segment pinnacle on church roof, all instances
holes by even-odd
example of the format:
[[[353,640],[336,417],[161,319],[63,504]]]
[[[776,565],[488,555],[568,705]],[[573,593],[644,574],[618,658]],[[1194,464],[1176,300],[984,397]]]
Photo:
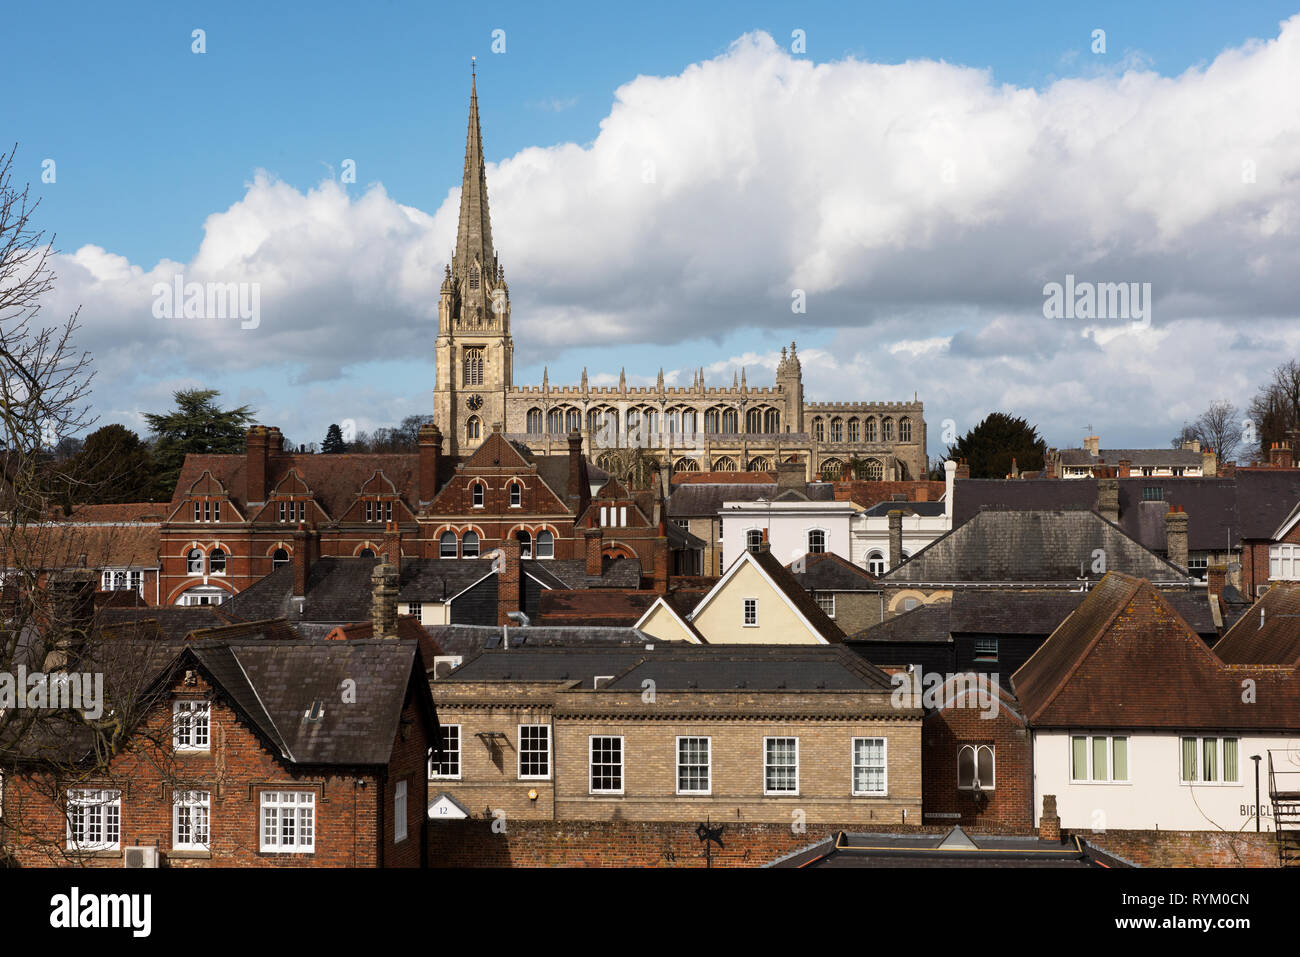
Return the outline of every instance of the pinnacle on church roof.
[[[625,367],[620,372],[619,387],[620,391],[626,391],[626,384]]]
[[[477,98],[475,73],[472,77],[472,85],[460,210],[456,244],[452,266],[458,276],[475,260],[495,273],[494,250],[492,239],[481,131]]]
[[[588,390],[588,376],[586,367],[584,367],[582,371],[581,380],[581,388],[584,392]]]
[[[661,392],[664,391],[664,379],[663,370],[661,366],[658,373],[657,384],[657,390]]]

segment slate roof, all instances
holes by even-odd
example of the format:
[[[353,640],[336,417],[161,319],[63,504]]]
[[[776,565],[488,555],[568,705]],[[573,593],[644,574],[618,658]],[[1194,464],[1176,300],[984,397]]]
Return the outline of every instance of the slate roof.
[[[641,690],[644,680],[651,679],[658,691],[718,691],[739,690],[762,691],[890,691],[893,687],[887,674],[844,647],[761,645],[671,647],[648,653],[631,669],[605,686],[614,691]]]
[[[1031,724],[1038,727],[1194,730],[1270,729],[1291,733],[1300,728],[1300,679],[1295,668],[1224,665],[1149,581],[1111,572],[1012,677],[1012,688]],[[1257,699],[1243,702],[1242,681],[1248,678],[1256,681]]]
[[[929,604],[923,604],[856,633],[850,637],[850,642],[905,642],[950,643],[952,605],[947,602],[936,602]]]
[[[135,624],[154,623],[152,628],[160,637],[170,640],[181,640],[192,632],[230,624],[234,620],[219,606],[156,606],[122,607],[107,606],[96,611],[96,621],[101,628],[123,628]]]
[[[1173,466],[1178,467],[1201,467],[1203,463],[1202,453],[1190,450],[1176,449],[1100,449],[1096,456],[1084,448],[1059,450],[1061,464],[1076,467],[1103,464],[1115,466],[1122,460],[1128,460],[1133,467]]]
[[[997,590],[958,591],[953,594],[950,624],[951,632],[960,634],[1049,635],[1071,614],[1087,596],[1082,592]]]
[[[800,586],[808,592],[852,592],[877,591],[874,575],[831,552],[809,554],[787,566]]]
[[[184,667],[190,655],[232,701],[252,725],[285,759],[300,765],[387,766],[411,678],[416,668],[422,680],[425,671],[415,641],[374,639],[350,641],[203,641],[187,644],[177,666]],[[342,705],[338,692],[344,681],[355,682],[355,701]],[[432,702],[424,696],[428,682],[418,679],[414,685],[432,713]],[[306,716],[318,700],[324,711],[316,722]]]
[[[725,501],[750,502],[762,499],[770,500],[776,495],[777,485],[773,482],[762,484],[755,483],[743,484],[714,484],[694,483],[681,485],[674,488],[668,500],[668,516],[678,518],[716,516]]]
[[[1171,504],[1183,507],[1189,516],[1188,545],[1190,551],[1222,551],[1230,544],[1239,548],[1242,539],[1268,539],[1300,500],[1300,470],[1238,469],[1234,478],[1132,477],[1118,480],[1120,517],[1119,525],[1128,535],[1154,551],[1166,551],[1164,516]],[[986,507],[1042,509],[1071,507],[1093,509],[1098,501],[1096,479],[1075,479],[995,480],[959,480],[954,487],[954,524],[960,525]],[[1145,501],[1145,488],[1160,487],[1162,500]]]
[[[1082,842],[1078,844],[1044,840],[1034,836],[1015,836],[970,834],[958,826],[943,834],[840,833],[768,865],[775,868],[971,868],[1091,868],[1101,866],[1109,868],[1132,866]]]
[[[221,607],[230,615],[242,619],[284,617],[293,622],[344,624],[370,619],[372,592],[371,575],[379,557],[321,557],[311,563],[304,602],[294,601],[292,564],[283,566],[249,586]],[[403,559],[398,594],[399,604],[415,601],[440,602],[452,598],[492,572],[493,559]],[[521,563],[524,573],[540,580],[546,588],[582,588],[595,587],[634,588],[640,584],[640,563],[635,559],[618,559],[608,562],[601,577],[588,577],[584,560],[525,560]]]
[[[1092,511],[1077,509],[1032,510],[1002,509],[982,511],[877,579],[884,586],[922,583],[981,584],[1014,583],[1058,585],[1077,582],[1081,574],[1094,581],[1102,576],[1093,570],[1098,548],[1104,552],[1107,568],[1163,582],[1186,582],[1186,573],[1151,552]]]
[[[529,647],[505,649],[479,649],[475,657],[465,662],[443,681],[579,681],[590,687],[594,677],[622,674],[647,654],[641,647],[589,649],[568,647],[562,648]]]
[[[901,510],[905,515],[914,514],[926,517],[935,517],[944,516],[946,509],[946,505],[943,501],[911,502],[882,501],[868,508],[864,514],[871,517],[887,517],[892,510]]]
[[[1250,609],[1245,612],[1214,647],[1214,651],[1224,663],[1295,665],[1300,664],[1300,583],[1275,583]]]
[[[628,627],[586,627],[537,625],[525,627],[508,626],[508,635],[504,636],[511,647],[585,648],[590,647],[616,648],[620,646],[638,647],[663,640]],[[432,625],[426,629],[442,650],[443,655],[468,656],[490,648],[500,648],[503,641],[503,630],[500,626],[452,625]]]

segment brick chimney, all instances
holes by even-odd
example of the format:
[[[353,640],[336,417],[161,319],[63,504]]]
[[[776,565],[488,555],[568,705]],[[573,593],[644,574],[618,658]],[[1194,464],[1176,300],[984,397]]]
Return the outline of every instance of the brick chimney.
[[[1217,463],[1218,457],[1212,448],[1206,447],[1202,452],[1202,475],[1205,477],[1216,477],[1218,472]]]
[[[1039,836],[1040,840],[1056,842],[1060,840],[1060,820],[1057,810],[1056,795],[1044,794],[1043,799],[1043,804],[1039,827]]]
[[[965,459],[961,459],[957,465],[955,479],[971,479],[969,462]]]
[[[268,451],[271,456],[277,455],[283,453],[283,435],[278,427],[273,426],[268,428]]]
[[[913,486],[913,501],[920,502],[929,502],[929,488],[927,484],[919,483]]]
[[[402,542],[402,535],[400,527],[397,521],[391,521],[386,524],[384,537],[381,547],[381,560],[394,566],[397,570],[399,577],[399,582],[402,568],[401,548]]]
[[[1118,462],[1118,478],[1127,478],[1131,477],[1131,460],[1127,459],[1120,459]]]
[[[1099,436],[1093,435],[1085,438],[1083,445],[1085,450],[1095,457],[1099,455]]]
[[[1167,541],[1166,552],[1168,561],[1184,570],[1188,569],[1188,516],[1182,506],[1171,505],[1165,516],[1166,536]]]
[[[52,640],[52,649],[48,652],[42,667],[47,672],[65,669],[78,670],[81,654],[86,649],[94,618],[94,597],[99,575],[87,568],[51,573],[47,580],[50,620],[48,624],[49,636]]]
[[[246,437],[247,481],[246,497],[249,504],[258,504],[266,502],[268,493],[270,470],[269,466],[270,430],[263,426],[251,426]]]
[[[497,592],[497,626],[508,626],[515,623],[508,617],[510,612],[522,611],[521,542],[513,536],[509,536],[500,543],[496,580]]]
[[[777,462],[775,466],[777,489],[775,494],[779,495],[788,490],[804,492],[806,484],[806,466],[801,462]]]
[[[292,596],[296,598],[305,598],[311,568],[317,556],[318,542],[316,534],[300,525],[293,534],[294,546],[292,557],[293,577],[293,587]]]
[[[1106,520],[1117,525],[1119,521],[1119,487],[1118,480],[1110,475],[1110,469],[1101,468],[1097,481],[1097,503],[1096,510]]]
[[[1227,582],[1227,565],[1219,564],[1208,566],[1207,573],[1207,591],[1210,596],[1221,596]]]
[[[602,551],[603,547],[603,529],[598,527],[583,530],[585,564],[587,576],[599,577],[603,571]]]
[[[666,595],[668,591],[671,555],[666,534],[662,534],[654,540],[653,567],[653,590],[660,595]],[[661,532],[665,532],[661,522]]]
[[[442,451],[443,435],[435,424],[431,423],[421,427],[418,437],[419,453],[419,485],[418,496],[420,504],[427,504],[436,497],[438,490],[438,475]]]
[[[903,511],[894,508],[888,512],[888,553],[889,569],[893,570],[902,562],[902,527]]]
[[[575,517],[585,510],[590,498],[590,487],[582,451],[582,435],[576,428],[568,434],[568,469],[566,495],[568,507]]]
[[[1234,459],[1220,464],[1218,468],[1218,477],[1223,478],[1230,478],[1235,479],[1235,475],[1236,463]]]
[[[1288,469],[1293,467],[1292,451],[1288,442],[1273,442],[1270,449],[1269,458],[1269,466],[1273,468]]]
[[[373,569],[371,577],[372,589],[372,607],[371,614],[373,633],[372,638],[397,638],[397,599],[399,583],[397,571],[394,566],[382,562]]]

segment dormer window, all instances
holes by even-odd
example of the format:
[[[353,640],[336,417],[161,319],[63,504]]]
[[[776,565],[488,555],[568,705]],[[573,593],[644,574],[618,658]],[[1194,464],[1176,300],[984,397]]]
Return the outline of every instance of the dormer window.
[[[368,500],[365,504],[365,521],[369,522],[392,521],[392,501],[376,501]]]
[[[306,518],[306,502],[300,501],[280,501],[278,505],[278,518],[281,523],[292,522],[304,522]]]

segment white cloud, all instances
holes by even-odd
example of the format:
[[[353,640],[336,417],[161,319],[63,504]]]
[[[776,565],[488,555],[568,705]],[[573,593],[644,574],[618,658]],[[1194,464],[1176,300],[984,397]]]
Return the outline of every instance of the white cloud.
[[[641,76],[621,86],[594,142],[523,150],[488,169],[495,235],[511,285],[519,366],[572,346],[618,345],[620,365],[628,345],[717,339],[741,329],[835,331],[836,349],[804,355],[805,370],[834,371],[809,391],[862,389],[878,400],[911,396],[962,410],[1006,407],[1064,430],[1067,418],[1174,420],[1172,396],[1203,393],[1197,383],[1218,376],[1242,398],[1296,338],[1279,319],[1295,316],[1294,281],[1300,266],[1300,16],[1269,41],[1247,43],[1177,77],[1161,77],[1133,56],[1124,72],[1060,79],[1040,91],[995,83],[988,71],[922,59],[889,66],[851,59],[825,64],[791,57],[766,34],[744,35],[724,54],[668,77]],[[259,172],[240,201],[206,219],[202,245],[192,263],[163,262],[147,269],[92,245],[61,258],[55,315],[83,302],[84,339],[110,380],[186,371],[211,383],[225,372],[293,367],[302,381],[327,382],[357,363],[432,354],[437,284],[454,237],[458,189],[432,215],[395,203],[378,184],[352,198],[330,181],[304,192]],[[1041,318],[1042,286],[1068,273],[1089,281],[1150,281],[1155,297],[1154,327],[1141,336]],[[243,331],[237,321],[155,320],[149,290],[179,270],[190,280],[261,283],[261,326]],[[773,354],[713,363],[684,355],[682,365],[772,367]],[[795,287],[808,293],[807,315],[789,311]],[[1156,395],[1168,404],[1148,415],[1138,410]],[[110,395],[109,407],[135,407],[124,395]],[[1252,348],[1239,337],[1257,332],[1265,338]],[[485,127],[493,128],[491,103],[482,103]]]

